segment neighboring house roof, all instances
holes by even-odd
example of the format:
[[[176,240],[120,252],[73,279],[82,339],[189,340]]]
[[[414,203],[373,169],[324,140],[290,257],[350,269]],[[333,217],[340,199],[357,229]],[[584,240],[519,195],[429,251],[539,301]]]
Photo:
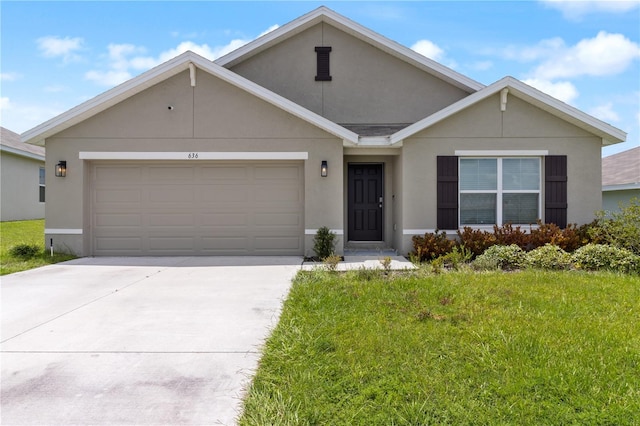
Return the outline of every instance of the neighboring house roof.
[[[640,189],[640,146],[638,147],[609,156],[602,159],[602,179],[603,191],[623,190],[632,189]]]
[[[42,147],[32,145],[21,142],[20,135],[3,127],[0,127],[1,132],[0,135],[0,151],[7,152],[17,155],[45,162],[45,149]]]
[[[359,24],[341,15],[326,7],[322,6],[276,29],[253,41],[216,60],[217,64],[228,68],[249,58],[321,22],[325,22],[371,45],[424,71],[450,83],[459,88],[470,93],[482,89],[484,85],[426,57]]]
[[[405,128],[390,136],[390,144],[395,144],[477,103],[506,89],[507,93],[506,103],[508,103],[508,96],[513,95],[553,115],[602,138],[603,145],[607,145],[626,141],[626,132],[616,128],[544,93],[512,77],[508,76],[425,118]]]
[[[188,51],[81,104],[22,134],[23,142],[44,146],[44,140],[107,109],[112,106],[154,85],[190,68],[192,65],[221,79],[312,124],[345,141],[356,144],[358,140],[357,134],[275,93],[192,52]]]

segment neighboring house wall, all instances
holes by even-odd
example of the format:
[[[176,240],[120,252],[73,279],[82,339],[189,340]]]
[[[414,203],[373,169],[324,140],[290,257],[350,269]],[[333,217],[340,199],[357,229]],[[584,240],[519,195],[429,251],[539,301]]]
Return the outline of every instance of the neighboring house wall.
[[[343,159],[342,140],[205,72],[197,72],[197,86],[191,88],[188,71],[172,77],[46,140],[49,159],[53,162],[67,160],[67,177],[54,179],[52,170],[48,170],[48,200],[46,230],[57,230],[46,235],[46,239],[55,238],[54,245],[85,255],[91,255],[90,178],[92,162],[79,159],[79,153],[88,151],[133,152],[288,152],[308,152],[304,167],[304,230],[305,234],[304,254],[311,254],[312,242],[316,229],[322,226],[343,230],[343,205],[339,190],[343,183],[342,163]],[[330,172],[328,177],[320,178],[320,164],[323,159],[329,162]],[[341,235],[338,242],[338,250],[342,250]]]
[[[40,201],[40,168],[45,167],[45,162],[6,152],[0,153],[1,185],[0,203],[1,207],[0,220],[7,221],[41,219],[45,217],[45,203]]]
[[[602,195],[603,201],[602,205],[602,209],[610,212],[619,211],[621,206],[628,206],[631,200],[635,198],[640,199],[640,187],[639,189],[617,190],[603,191]]]
[[[231,70],[337,123],[352,124],[372,124],[413,123],[465,97],[468,93],[447,83],[344,32],[326,23],[321,23],[232,67]],[[315,81],[316,69],[315,46],[330,46],[330,72],[333,81],[325,82]]]
[[[411,231],[432,231],[437,228],[437,183],[436,166],[437,156],[456,156],[456,151],[467,150],[523,151],[544,150],[550,155],[568,155],[568,207],[567,216],[568,222],[581,224],[590,222],[601,205],[600,182],[600,139],[513,96],[509,96],[506,112],[501,112],[499,95],[495,95],[431,127],[404,141],[402,175],[404,197],[402,203],[403,227],[407,235],[403,235],[403,243],[400,247],[402,254],[411,250]],[[543,182],[541,199],[544,204],[544,186]],[[544,216],[544,205],[540,210]],[[544,160],[540,165],[544,169]]]

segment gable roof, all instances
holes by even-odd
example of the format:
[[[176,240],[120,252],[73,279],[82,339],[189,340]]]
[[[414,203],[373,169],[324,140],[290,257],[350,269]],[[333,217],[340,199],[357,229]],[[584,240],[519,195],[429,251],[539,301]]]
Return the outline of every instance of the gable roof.
[[[20,135],[10,130],[0,126],[0,151],[11,153],[16,155],[45,162],[45,149],[42,147],[32,145],[21,142]]]
[[[179,73],[189,69],[192,65],[265,101],[310,123],[327,132],[348,142],[355,144],[358,140],[357,134],[311,111],[208,60],[190,51],[188,51],[87,101],[45,122],[21,135],[23,142],[44,146],[45,139],[87,119],[140,92]]]
[[[636,189],[640,188],[640,146],[603,158],[602,161],[602,183],[604,191],[610,190],[627,189]]]
[[[310,12],[217,59],[215,63],[224,67],[229,68],[317,24],[323,22],[327,23],[379,49],[453,85],[469,93],[482,89],[484,85],[426,57],[359,24],[343,16],[324,6],[322,6]]]
[[[465,109],[477,103],[506,89],[508,90],[508,95],[513,95],[553,115],[601,138],[604,146],[625,141],[627,133],[550,96],[514,78],[507,76],[496,82],[407,127],[390,136],[390,144],[395,144],[443,120],[448,118]]]

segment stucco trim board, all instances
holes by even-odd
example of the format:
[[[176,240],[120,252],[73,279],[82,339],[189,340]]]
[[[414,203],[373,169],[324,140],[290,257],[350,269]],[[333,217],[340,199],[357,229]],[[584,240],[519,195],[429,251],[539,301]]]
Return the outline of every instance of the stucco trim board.
[[[194,152],[106,152],[81,151],[79,154],[79,159],[84,160],[186,160],[190,161],[213,160],[308,160],[309,155],[308,152],[252,152],[248,151],[244,152],[204,152],[202,151]]]

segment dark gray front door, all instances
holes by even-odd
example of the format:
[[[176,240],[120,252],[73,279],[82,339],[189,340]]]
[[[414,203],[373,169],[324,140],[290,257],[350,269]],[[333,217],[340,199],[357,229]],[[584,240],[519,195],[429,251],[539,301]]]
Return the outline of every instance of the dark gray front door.
[[[348,241],[381,241],[383,233],[383,214],[383,164],[349,164],[348,169]]]

